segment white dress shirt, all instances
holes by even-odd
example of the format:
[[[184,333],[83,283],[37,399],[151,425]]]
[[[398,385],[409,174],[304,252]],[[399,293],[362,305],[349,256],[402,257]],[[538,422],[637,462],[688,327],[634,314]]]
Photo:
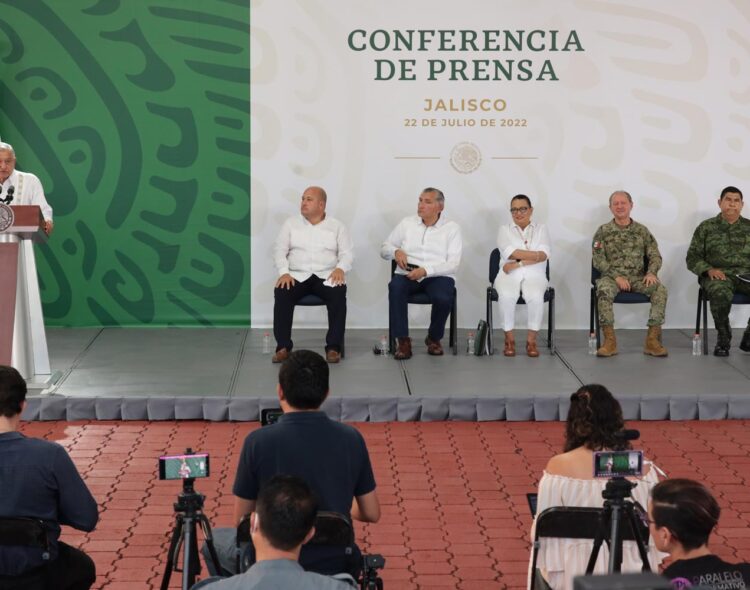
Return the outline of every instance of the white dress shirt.
[[[514,223],[500,226],[498,234],[497,243],[502,259],[500,273],[504,264],[510,261],[511,254],[516,250],[543,251],[549,260],[551,251],[549,234],[545,224],[530,222],[524,230]],[[526,276],[539,275],[546,278],[546,262],[531,264],[524,260],[524,266],[518,269],[512,269],[512,273],[520,271]]]
[[[441,213],[436,224],[427,227],[418,215],[409,216],[403,219],[391,233],[381,247],[381,257],[387,260],[392,260],[397,249],[403,250],[407,255],[408,263],[424,268],[427,273],[427,277],[438,276],[446,276],[454,279],[459,266],[462,252],[462,240],[460,227],[457,223],[446,219],[445,214]],[[400,274],[406,274],[410,272],[397,267],[395,273]]]
[[[39,205],[43,216],[46,221],[51,221],[53,211],[46,200],[41,182],[37,176],[30,173],[26,173],[14,170],[2,185],[2,191],[0,198],[6,198],[8,189],[12,186],[15,187],[14,198],[11,205]]]
[[[347,228],[340,221],[328,216],[316,224],[312,224],[301,215],[286,219],[274,245],[273,252],[274,262],[280,276],[288,273],[297,281],[303,282],[313,275],[326,280],[335,268],[339,268],[346,273],[351,270],[353,259],[353,244]]]

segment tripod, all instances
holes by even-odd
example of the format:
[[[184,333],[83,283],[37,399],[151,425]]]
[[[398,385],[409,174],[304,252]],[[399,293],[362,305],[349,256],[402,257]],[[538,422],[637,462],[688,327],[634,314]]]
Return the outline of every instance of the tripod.
[[[628,523],[633,537],[636,542],[643,567],[643,571],[651,571],[649,566],[645,540],[642,535],[641,525],[634,511],[635,505],[632,500],[625,500],[631,496],[631,490],[637,485],[621,477],[616,477],[609,480],[602,494],[605,501],[600,513],[598,527],[593,547],[586,570],[587,575],[592,574],[598,557],[599,551],[608,531],[610,535],[607,542],[610,551],[608,569],[608,573],[620,573],[622,564],[623,531],[621,529],[623,522]]]
[[[183,479],[183,491],[178,496],[178,500],[174,505],[176,516],[167,557],[167,562],[160,590],[167,590],[172,571],[182,572],[182,590],[189,590],[195,582],[195,578],[201,571],[198,549],[197,536],[197,525],[199,524],[203,532],[212,562],[216,571],[219,571],[219,560],[214,546],[210,523],[202,511],[205,496],[195,491],[193,478]],[[183,552],[182,570],[178,569],[177,564],[181,548]]]

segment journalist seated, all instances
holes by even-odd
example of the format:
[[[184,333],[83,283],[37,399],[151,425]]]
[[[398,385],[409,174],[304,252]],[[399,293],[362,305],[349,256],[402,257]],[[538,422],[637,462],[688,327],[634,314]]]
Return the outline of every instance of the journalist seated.
[[[73,462],[63,447],[57,443],[26,437],[18,431],[27,393],[26,381],[14,368],[0,365],[0,488],[2,495],[0,506],[0,518],[26,518],[42,520],[46,525],[51,561],[44,560],[43,549],[33,547],[11,546],[0,546],[0,588],[7,578],[26,580],[37,575],[37,569],[46,566],[45,577],[54,581],[55,590],[88,590],[96,580],[95,564],[85,553],[60,541],[61,524],[88,532],[93,530],[98,520],[98,510],[96,502],[80,476]]]
[[[750,563],[729,564],[712,553],[708,546],[709,536],[718,524],[720,515],[720,507],[708,489],[700,483],[687,479],[670,479],[657,484],[652,490],[648,510],[649,530],[657,548],[669,554],[671,563],[662,573],[671,580],[674,590],[695,587],[710,589],[737,589],[750,588]]]
[[[257,498],[256,509],[251,515],[251,534],[256,553],[256,563],[245,572],[225,579],[212,578],[195,585],[194,589],[209,587],[213,590],[259,590],[266,589],[325,590],[351,590],[352,584],[334,578],[303,570],[298,561],[302,545],[309,541],[315,533],[314,523],[318,508],[317,502],[310,488],[302,479],[291,476],[275,476],[263,486]]]
[[[320,408],[329,393],[329,366],[320,354],[308,350],[292,351],[280,367],[277,393],[283,414],[276,423],[254,430],[244,441],[233,486],[235,527],[248,514],[255,510],[259,490],[274,476],[281,474],[298,476],[309,484],[318,499],[321,510],[335,512],[362,522],[377,522],[381,515],[370,458],[364,438],[354,427],[330,419]],[[222,571],[210,573],[229,575],[236,573],[236,528],[214,529],[214,540]],[[322,566],[323,556],[308,561],[308,552],[303,550],[301,561],[305,569],[331,574],[330,568]]]
[[[603,385],[589,384],[582,387],[571,396],[569,410],[566,422],[563,452],[550,459],[539,483],[537,503],[537,516],[548,508],[562,506],[591,507],[603,507],[603,492],[608,479],[593,477],[594,451],[621,450],[631,449],[631,444],[617,434],[625,429],[621,405]],[[584,574],[593,548],[593,541],[589,539],[542,538],[536,568],[552,589],[573,589],[573,577]],[[646,507],[650,489],[658,482],[655,465],[644,466],[643,476],[633,480],[637,485],[632,491],[632,500]],[[634,541],[624,541],[623,546],[622,572],[640,572],[643,566]],[[605,543],[600,550],[594,571],[595,574],[606,573],[609,554]],[[653,546],[649,546],[649,562],[654,572],[662,557]],[[536,521],[532,525],[531,538],[534,538]]]

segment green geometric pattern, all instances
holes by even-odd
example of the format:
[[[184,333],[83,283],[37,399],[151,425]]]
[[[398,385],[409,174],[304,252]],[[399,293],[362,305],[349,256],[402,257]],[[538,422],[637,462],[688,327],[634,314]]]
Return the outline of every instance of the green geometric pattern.
[[[49,243],[36,250],[46,325],[79,326],[248,325],[250,316],[249,73],[249,0],[0,0],[0,136],[16,148],[18,169],[38,174],[54,212],[55,230]]]

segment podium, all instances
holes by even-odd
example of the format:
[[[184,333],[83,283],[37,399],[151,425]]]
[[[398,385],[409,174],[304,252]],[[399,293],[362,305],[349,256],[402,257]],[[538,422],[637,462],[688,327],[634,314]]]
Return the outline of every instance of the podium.
[[[33,389],[42,389],[49,385],[52,379],[38,283],[33,243],[46,242],[47,237],[43,230],[43,219],[39,206],[11,206],[0,204],[0,364],[14,366],[27,381],[27,385]]]

